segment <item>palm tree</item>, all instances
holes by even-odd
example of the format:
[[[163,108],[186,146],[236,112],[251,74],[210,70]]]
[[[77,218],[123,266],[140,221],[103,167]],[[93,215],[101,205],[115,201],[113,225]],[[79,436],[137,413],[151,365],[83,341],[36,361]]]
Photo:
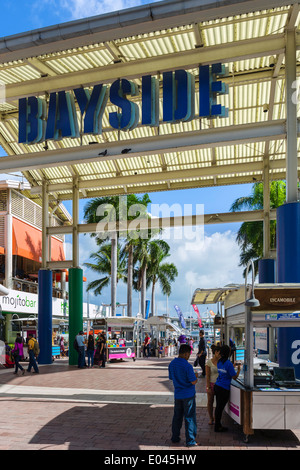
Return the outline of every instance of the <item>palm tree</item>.
[[[145,317],[146,289],[147,279],[147,266],[150,261],[149,248],[150,236],[148,239],[144,238],[140,238],[136,241],[134,245],[133,256],[133,262],[134,266],[139,265],[134,271],[134,276],[133,285],[136,290],[141,292],[141,313],[144,319]]]
[[[152,304],[151,312],[154,316],[155,308],[155,288],[158,282],[159,283],[163,293],[166,295],[170,295],[171,291],[171,282],[173,282],[178,274],[177,268],[171,263],[162,263],[169,256],[170,246],[163,240],[152,240],[149,235],[149,239],[139,239],[134,248],[134,262],[137,267],[134,272],[134,289],[141,292],[141,312],[144,318],[145,316],[146,290],[152,283]]]
[[[121,220],[133,221],[137,215],[142,215],[146,216],[147,210],[147,206],[151,201],[147,193],[141,197],[137,197],[134,193],[127,196],[99,197],[88,202],[84,209],[84,218],[86,223],[97,223],[104,220],[118,223],[117,222]],[[128,316],[132,316],[132,272],[133,268],[132,261],[131,237],[129,232],[125,230],[121,232],[109,232],[105,234],[92,233],[91,237],[97,237],[97,244],[102,245],[108,235],[111,239],[111,258],[113,270],[111,277],[111,295],[112,315],[114,316],[116,312],[116,297],[117,275],[116,269],[117,263],[117,245],[119,236],[127,238],[128,250],[128,276],[127,299],[127,308]]]
[[[93,290],[95,295],[100,295],[103,289],[108,286],[111,281],[112,273],[112,261],[111,257],[112,253],[111,247],[111,243],[106,243],[101,246],[97,252],[93,253],[89,256],[96,261],[93,263],[84,263],[84,265],[91,269],[98,274],[104,274],[104,276],[89,283],[87,287],[87,291],[94,289]],[[117,275],[117,282],[120,280],[126,281],[127,279],[126,261],[125,257],[121,255],[121,250],[119,244],[117,247],[117,267],[116,271]]]
[[[258,271],[258,260],[263,257],[263,221],[254,221],[252,222],[243,222],[238,232],[236,239],[241,249],[240,260],[240,266],[245,266],[244,275],[245,276],[246,267],[249,260],[253,260],[256,275]],[[233,211],[238,211],[244,209],[256,210],[263,209],[263,183],[255,183],[252,188],[252,192],[250,196],[236,199],[229,210]],[[273,181],[270,185],[270,208],[277,208],[285,202],[286,198],[286,185],[284,181]],[[276,249],[276,221],[272,220],[270,223],[270,249]]]
[[[152,317],[155,313],[155,289],[157,284],[159,284],[164,295],[170,296],[171,292],[171,282],[174,282],[176,277],[178,276],[178,271],[176,267],[173,263],[167,263],[163,262],[170,256],[170,247],[166,241],[162,240],[154,240],[156,241],[151,241],[149,245],[150,261],[148,264],[147,277],[147,288],[152,282],[151,310]]]

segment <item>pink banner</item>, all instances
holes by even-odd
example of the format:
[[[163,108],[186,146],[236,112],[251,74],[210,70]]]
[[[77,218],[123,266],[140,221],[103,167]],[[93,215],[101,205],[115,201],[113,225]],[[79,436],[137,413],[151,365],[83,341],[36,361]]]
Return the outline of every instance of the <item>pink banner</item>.
[[[194,309],[195,313],[196,312],[198,319],[198,324],[201,329],[203,327],[199,311],[197,306],[196,305],[192,305]]]

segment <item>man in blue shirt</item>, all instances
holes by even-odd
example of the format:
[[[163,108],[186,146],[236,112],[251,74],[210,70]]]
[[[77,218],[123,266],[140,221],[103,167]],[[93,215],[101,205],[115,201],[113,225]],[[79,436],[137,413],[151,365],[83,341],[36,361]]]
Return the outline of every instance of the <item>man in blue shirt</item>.
[[[78,346],[78,368],[84,368],[85,366],[85,352],[84,335],[83,337],[84,333],[83,331],[80,331],[78,335],[77,334],[76,339]]]
[[[189,447],[197,446],[196,437],[197,431],[196,414],[195,385],[197,381],[197,377],[194,372],[192,365],[188,363],[191,353],[191,347],[186,344],[181,344],[179,351],[179,357],[174,359],[169,365],[169,379],[173,381],[174,389],[174,397],[175,401],[174,406],[174,414],[172,422],[172,442],[175,443],[180,441],[180,432],[184,417],[185,421],[185,425],[186,445]]]

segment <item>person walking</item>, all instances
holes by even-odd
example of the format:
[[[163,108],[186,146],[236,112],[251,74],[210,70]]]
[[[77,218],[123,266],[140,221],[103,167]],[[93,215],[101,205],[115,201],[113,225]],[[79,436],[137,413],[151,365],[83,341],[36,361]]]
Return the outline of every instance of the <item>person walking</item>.
[[[150,354],[150,342],[151,340],[150,335],[149,337],[147,333],[146,334],[143,345],[143,353],[144,357],[148,358]]]
[[[191,347],[187,344],[181,344],[179,352],[179,356],[171,361],[168,368],[169,374],[169,379],[173,381],[174,389],[174,413],[172,423],[172,442],[176,443],[180,442],[180,433],[184,417],[185,423],[185,428],[186,446],[191,447],[198,446],[196,439],[197,429],[196,414],[195,385],[197,382],[197,377],[193,369],[192,365],[188,362],[191,354]]]
[[[180,335],[178,339],[177,345],[178,351],[178,355],[179,353],[180,347],[182,344],[186,344],[186,336],[184,335]]]
[[[226,345],[222,345],[220,349],[220,358],[217,364],[218,372],[218,377],[215,384],[214,389],[216,397],[215,422],[215,432],[222,432],[227,431],[226,427],[222,426],[221,421],[223,411],[229,399],[230,391],[231,380],[235,379],[239,376],[240,370],[240,364],[238,364],[238,369],[239,370],[235,371],[234,366],[229,359],[230,353],[230,347]]]
[[[214,424],[214,416],[213,411],[214,397],[215,395],[214,390],[214,386],[218,376],[218,371],[217,364],[220,358],[220,347],[213,344],[211,348],[213,355],[213,357],[209,359],[206,364],[206,383],[207,403],[207,407],[209,418],[209,423],[210,425]]]
[[[20,363],[20,361],[23,357],[23,342],[21,337],[20,334],[17,334],[17,339],[16,337],[14,348],[12,351],[13,356],[15,363],[15,369],[14,374],[18,374],[18,370],[19,368],[22,373],[23,376],[25,374],[25,370]]]
[[[80,331],[78,335],[77,334],[76,339],[78,347],[78,368],[83,368],[86,366],[85,361],[85,349],[84,336],[84,332],[82,331]]]
[[[64,338],[65,337],[61,336],[60,341],[60,355],[63,357],[65,357],[66,353],[65,355],[65,351]]]
[[[104,333],[100,335],[100,352],[99,350],[100,358],[99,367],[104,368],[105,368],[106,358],[106,338]]]
[[[94,359],[95,347],[95,343],[94,338],[92,334],[90,334],[88,338],[87,348],[88,366],[89,367],[93,367],[94,365]]]
[[[200,338],[198,347],[198,351],[195,363],[194,362],[194,366],[196,366],[198,362],[202,370],[202,377],[205,377],[206,373],[205,366],[207,352],[206,349],[206,343],[203,330],[201,330],[200,333]]]
[[[28,336],[28,347],[29,359],[29,363],[27,371],[29,374],[31,371],[32,366],[33,368],[35,373],[39,373],[39,369],[36,360],[37,355],[38,357],[38,345],[37,340],[32,336],[34,335],[30,334]]]

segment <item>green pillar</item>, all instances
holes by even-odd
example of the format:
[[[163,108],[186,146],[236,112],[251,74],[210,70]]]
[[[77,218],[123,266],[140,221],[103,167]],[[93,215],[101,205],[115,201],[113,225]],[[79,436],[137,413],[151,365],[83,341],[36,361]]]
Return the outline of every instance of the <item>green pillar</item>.
[[[74,350],[73,345],[74,340],[76,335],[83,329],[83,270],[80,268],[70,268],[69,271],[69,339],[69,365],[78,365],[78,353]]]

